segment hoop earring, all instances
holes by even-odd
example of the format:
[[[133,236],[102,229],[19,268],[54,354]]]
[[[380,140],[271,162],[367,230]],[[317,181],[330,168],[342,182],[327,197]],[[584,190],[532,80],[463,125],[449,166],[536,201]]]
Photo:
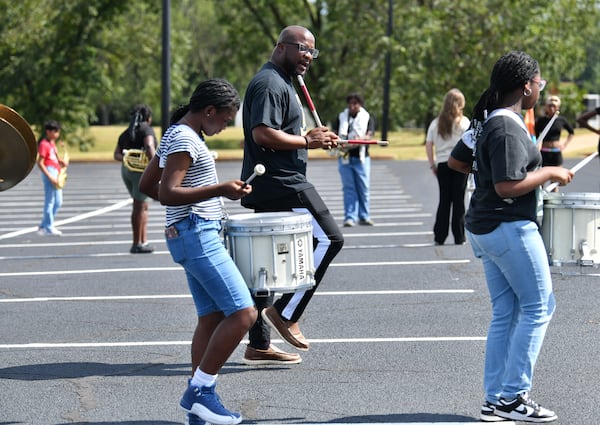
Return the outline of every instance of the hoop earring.
[[[524,96],[527,97],[531,96],[532,94],[532,90],[530,88],[526,88],[523,93]]]

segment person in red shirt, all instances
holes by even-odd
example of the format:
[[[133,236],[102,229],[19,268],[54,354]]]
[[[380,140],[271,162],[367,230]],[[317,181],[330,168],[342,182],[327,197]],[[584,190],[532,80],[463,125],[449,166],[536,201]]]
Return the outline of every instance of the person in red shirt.
[[[37,164],[42,173],[42,180],[44,187],[44,203],[42,220],[37,232],[42,235],[49,235],[59,236],[63,233],[54,226],[54,219],[63,202],[62,189],[58,188],[58,178],[61,167],[68,167],[68,160],[61,159],[58,154],[56,143],[60,135],[61,126],[59,122],[51,120],[46,122],[44,126],[45,134],[38,143],[38,155]]]

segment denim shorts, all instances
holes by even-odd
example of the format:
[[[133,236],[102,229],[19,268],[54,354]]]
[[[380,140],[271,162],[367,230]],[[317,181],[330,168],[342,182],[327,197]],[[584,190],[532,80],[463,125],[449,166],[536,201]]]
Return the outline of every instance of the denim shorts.
[[[167,228],[166,233],[166,243],[174,261],[183,266],[196,308],[199,317],[212,313],[221,311],[227,316],[254,305],[249,289],[236,265],[227,251],[220,236],[221,224],[220,220],[206,220],[192,213],[188,218],[182,220]]]

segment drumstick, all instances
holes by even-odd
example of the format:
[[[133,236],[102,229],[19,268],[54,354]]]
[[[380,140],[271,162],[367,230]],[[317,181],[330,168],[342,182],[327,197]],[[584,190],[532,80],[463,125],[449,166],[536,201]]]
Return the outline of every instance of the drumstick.
[[[366,145],[370,145],[389,146],[389,141],[373,140],[372,140],[350,139],[352,140],[338,140],[337,143],[340,144],[347,144]]]
[[[573,167],[569,170],[575,173],[581,169],[581,168],[587,164],[597,156],[598,156],[598,152],[597,151],[589,155],[578,163]],[[559,184],[558,182],[554,182],[547,186],[545,190],[548,192],[550,192],[556,188]]]
[[[302,90],[310,110],[316,123],[317,127],[322,127],[322,123],[319,117],[306,86],[304,81],[302,75],[297,75],[297,79],[300,86]]]
[[[304,81],[302,75],[297,75],[298,81],[308,105],[309,108],[318,127],[322,127],[322,124]],[[364,140],[356,140],[338,140],[337,143],[340,144],[347,144],[372,145],[376,144],[380,146],[388,146],[390,142],[386,141]]]
[[[260,164],[260,163],[255,165],[254,170],[254,171],[248,178],[244,183],[241,188],[245,188],[255,177],[260,176],[264,174],[266,170],[264,166],[264,165]]]
[[[537,140],[537,144],[538,150],[541,145],[544,139],[553,123],[556,119],[559,114],[559,111],[556,111],[540,134],[539,138]]]

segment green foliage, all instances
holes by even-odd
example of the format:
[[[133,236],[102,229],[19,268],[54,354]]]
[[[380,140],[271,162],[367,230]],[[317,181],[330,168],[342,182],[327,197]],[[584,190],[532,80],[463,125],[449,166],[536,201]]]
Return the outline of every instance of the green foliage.
[[[308,27],[316,36],[316,44],[322,53],[304,78],[323,123],[331,122],[345,106],[345,95],[357,90],[365,96],[367,109],[380,121],[383,109],[384,76],[387,54],[391,60],[390,103],[390,130],[402,127],[423,127],[438,111],[444,94],[452,87],[461,88],[467,99],[467,115],[487,85],[492,66],[500,56],[510,50],[525,50],[540,62],[543,77],[549,81],[548,91],[559,94],[563,101],[562,114],[570,118],[581,111],[584,91],[597,91],[600,84],[600,54],[597,46],[600,12],[597,0],[413,0],[393,1],[393,32],[387,35],[389,0],[287,0],[171,0],[171,105],[186,103],[197,84],[207,78],[222,77],[231,81],[242,94],[254,73],[268,60],[281,29],[287,25],[298,24]],[[17,110],[37,129],[46,119],[57,119],[65,125],[64,137],[84,150],[90,149],[91,138],[83,131],[90,124],[127,123],[131,107],[137,103],[147,103],[153,108],[155,124],[166,111],[160,111],[162,28],[161,2],[154,0],[0,0],[3,18],[0,22],[0,101]]]
[[[93,94],[103,90],[101,69],[95,63],[101,49],[97,37],[100,29],[110,24],[113,18],[123,10],[124,2],[107,0],[73,1],[62,1],[58,0],[42,1],[26,0],[18,4],[6,2],[3,9],[8,11],[9,19],[2,23],[0,57],[4,65],[0,73],[0,90],[6,97],[6,102],[25,116],[30,123],[39,128],[45,120],[52,118],[62,121],[65,135],[75,128],[87,126],[88,121],[94,114],[95,105],[90,101]]]
[[[239,69],[240,75],[248,73],[248,63],[255,63],[254,72],[267,60],[279,32],[285,25],[298,24],[307,26],[316,36],[317,46],[322,52],[305,79],[323,122],[331,121],[344,106],[345,94],[359,90],[366,98],[366,107],[378,118],[383,108],[383,80],[386,54],[391,54],[392,72],[390,87],[390,123],[392,127],[423,126],[437,113],[444,95],[450,88],[457,87],[465,93],[469,112],[487,85],[492,66],[501,55],[511,50],[525,50],[540,61],[543,76],[551,82],[551,88],[560,89],[562,81],[577,81],[586,66],[586,48],[598,51],[590,36],[597,33],[598,9],[595,0],[565,0],[550,2],[539,0],[488,0],[477,2],[469,0],[442,0],[393,2],[393,29],[391,37],[387,37],[388,1],[382,0],[291,1],[287,2],[229,0],[218,12],[219,22],[228,28],[228,38],[238,49],[235,62],[226,65]],[[573,109],[580,106],[580,99],[572,99],[576,104]]]

